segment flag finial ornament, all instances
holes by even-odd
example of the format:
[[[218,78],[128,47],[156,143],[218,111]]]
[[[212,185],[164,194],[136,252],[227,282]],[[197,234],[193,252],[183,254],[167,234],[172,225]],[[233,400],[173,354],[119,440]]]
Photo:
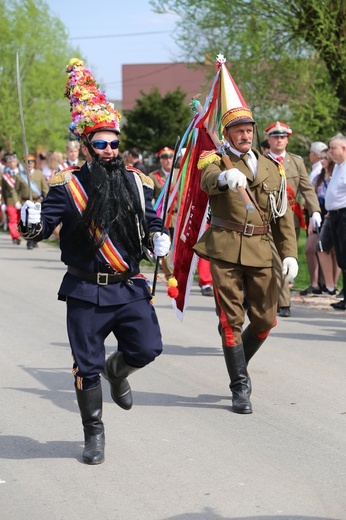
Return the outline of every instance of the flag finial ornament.
[[[251,111],[226,66],[226,59],[221,53],[216,56],[216,72],[209,92],[203,105],[199,100],[200,95],[194,96],[190,103],[192,114],[192,119],[185,132],[181,141],[180,148],[185,150],[180,162],[179,170],[176,174],[174,188],[168,199],[168,214],[172,214],[176,207],[176,222],[172,244],[174,275],[178,283],[179,290],[177,297],[173,299],[173,305],[179,318],[182,319],[188,304],[188,298],[193,281],[198,259],[193,248],[206,229],[209,211],[207,194],[201,188],[201,170],[205,165],[222,161],[226,163],[225,143],[223,141],[223,129],[228,123],[239,124],[245,121],[249,121],[255,125]],[[239,193],[248,212],[254,208],[246,192],[239,189]]]
[[[221,65],[225,63],[226,63],[226,59],[223,54],[218,54],[216,57],[216,59],[217,63]]]

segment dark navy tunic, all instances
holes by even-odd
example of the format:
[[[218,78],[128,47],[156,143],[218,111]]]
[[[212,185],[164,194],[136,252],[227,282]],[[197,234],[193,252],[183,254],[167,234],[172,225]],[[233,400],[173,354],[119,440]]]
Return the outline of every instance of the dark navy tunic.
[[[60,238],[61,260],[67,265],[75,267],[82,271],[94,273],[99,272],[107,272],[106,263],[103,257],[99,254],[90,255],[90,245],[87,238],[76,243],[71,242],[70,235],[72,228],[75,224],[78,217],[76,207],[68,192],[68,185],[53,185],[50,189],[46,198],[43,202],[41,217],[43,226],[41,231],[33,240],[38,241],[49,238],[56,227],[61,223]],[[132,284],[122,282],[105,286],[101,286],[66,273],[59,290],[59,299],[65,299],[69,296],[90,302],[102,306],[126,303],[148,297],[149,293],[146,285],[134,279]],[[152,196],[153,190],[144,183],[143,188],[145,199],[145,216],[147,223],[147,235],[143,240],[144,246],[149,247],[148,240],[150,234],[161,230],[162,221],[157,215],[152,206]],[[129,257],[121,244],[115,242],[115,246],[125,261],[130,267],[130,271],[137,271],[143,254],[139,251],[137,263],[130,263]],[[87,179],[91,175],[86,162],[81,169],[73,172],[85,189]],[[138,193],[137,186],[134,178],[135,172],[127,170],[128,176],[134,187],[134,192]]]
[[[121,282],[102,286],[66,272],[62,281],[58,294],[59,299],[67,301],[67,330],[74,360],[73,369],[77,388],[87,389],[97,386],[105,363],[105,339],[112,332],[118,341],[118,350],[123,352],[124,360],[131,366],[142,367],[154,360],[162,351],[162,343],[161,334],[155,310],[151,302],[151,294],[145,277],[137,276]],[[99,252],[90,253],[90,244],[87,237],[79,239],[77,243],[71,240],[71,233],[80,215],[70,194],[67,180],[70,171],[65,178],[60,172],[61,183],[53,184],[42,204],[41,223],[29,231],[20,223],[20,229],[23,236],[38,241],[49,238],[56,227],[61,223],[60,238],[61,260],[67,265],[87,273],[108,272],[106,261]],[[149,237],[162,228],[162,221],[157,215],[152,206],[153,189],[149,179],[140,174],[128,169],[127,174],[134,187],[134,193],[140,198],[137,184],[134,176],[139,174],[142,182],[145,205],[145,217],[147,224],[146,235],[143,239],[143,245],[150,248]],[[131,261],[126,251],[121,243],[113,243],[132,272],[137,272],[142,255],[140,250],[135,262]],[[81,169],[73,171],[85,190],[90,172],[86,162]]]

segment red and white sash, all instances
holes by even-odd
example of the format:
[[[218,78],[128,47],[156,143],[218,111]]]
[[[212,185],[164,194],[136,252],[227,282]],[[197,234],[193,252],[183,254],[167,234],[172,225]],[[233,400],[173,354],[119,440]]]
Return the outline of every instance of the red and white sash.
[[[8,173],[3,173],[3,178],[10,188],[13,189],[15,185],[15,178],[13,177]]]
[[[105,239],[102,246],[100,248],[100,252],[108,264],[118,272],[123,272],[128,270],[129,266],[125,261],[108,236],[109,235],[105,235]],[[74,202],[80,214],[82,215],[87,205],[88,197],[83,187],[75,175],[73,175],[71,181],[67,184]],[[97,240],[104,234],[98,226],[95,234],[95,228],[91,225],[89,229],[91,236],[95,235]]]

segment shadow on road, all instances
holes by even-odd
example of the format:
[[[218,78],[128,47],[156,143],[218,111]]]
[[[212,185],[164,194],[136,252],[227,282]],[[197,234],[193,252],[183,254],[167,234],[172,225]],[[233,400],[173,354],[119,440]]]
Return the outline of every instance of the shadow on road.
[[[0,459],[6,459],[21,460],[43,458],[49,459],[54,458],[66,458],[68,459],[75,458],[82,462],[81,449],[84,445],[84,441],[51,441],[42,443],[29,437],[10,435],[0,436]]]

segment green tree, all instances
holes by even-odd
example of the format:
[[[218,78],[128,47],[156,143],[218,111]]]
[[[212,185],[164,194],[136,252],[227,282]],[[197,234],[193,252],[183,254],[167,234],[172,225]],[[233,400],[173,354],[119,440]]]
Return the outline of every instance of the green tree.
[[[297,147],[307,147],[312,140],[327,139],[337,131],[346,130],[345,114],[346,102],[346,92],[345,88],[346,72],[345,62],[346,58],[345,35],[346,27],[346,4],[344,0],[324,2],[320,0],[232,0],[202,0],[198,2],[191,0],[150,0],[156,12],[172,11],[181,16],[175,38],[182,51],[182,59],[202,63],[222,52],[226,56],[228,68],[253,112],[262,130],[271,120],[285,118],[296,131],[291,141]]]
[[[19,57],[22,98],[27,144],[29,151],[34,152],[39,146],[49,149],[63,149],[68,133],[68,125],[70,121],[68,100],[64,98],[66,78],[65,68],[69,60],[77,52],[67,44],[68,38],[65,28],[60,20],[51,15],[49,8],[43,0],[0,0],[0,95],[1,99],[0,110],[0,119],[1,123],[0,142],[1,147],[14,150],[21,156],[23,152],[22,133],[20,121],[16,71],[16,53]]]
[[[126,122],[123,126],[122,147],[128,148],[137,147],[148,155],[155,153],[165,146],[173,148],[177,138],[187,127],[192,117],[192,113],[190,108],[185,101],[186,94],[179,88],[162,96],[157,88],[154,88],[148,93],[141,92],[142,97],[136,100],[136,106],[131,110],[125,110],[124,115]]]

